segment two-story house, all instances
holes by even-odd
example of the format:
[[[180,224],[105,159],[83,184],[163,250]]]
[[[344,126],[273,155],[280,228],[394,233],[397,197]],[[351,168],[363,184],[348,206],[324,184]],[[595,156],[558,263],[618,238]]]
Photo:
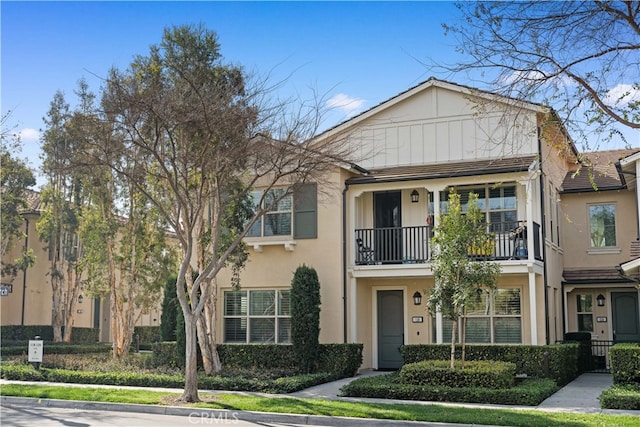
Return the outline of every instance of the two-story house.
[[[569,286],[572,271],[597,264],[587,260],[577,260],[568,205],[587,202],[572,199],[566,187],[578,162],[578,153],[556,114],[549,108],[434,79],[430,79],[317,136],[318,143],[335,138],[347,140],[357,157],[349,167],[337,167],[322,191],[324,198],[309,208],[316,214],[314,233],[296,238],[295,200],[289,200],[272,213],[287,225],[267,228],[268,216],[260,232],[247,239],[251,247],[250,261],[242,276],[242,290],[223,289],[219,303],[219,327],[225,342],[287,342],[288,290],[294,269],[303,262],[317,269],[322,287],[321,342],[360,342],[364,344],[364,368],[391,369],[401,366],[400,349],[401,344],[450,342],[452,324],[438,314],[432,315],[425,310],[425,299],[435,283],[430,261],[430,238],[446,205],[449,189],[454,188],[465,202],[471,192],[476,193],[494,239],[489,250],[469,255],[499,263],[502,271],[496,290],[482,294],[469,312],[465,339],[470,343],[523,344],[543,345],[563,340],[564,332],[578,329],[574,302],[581,291]],[[617,214],[626,218],[638,196],[618,181],[617,188],[628,197],[618,207]],[[627,236],[637,237],[637,220],[618,228],[620,242]],[[600,260],[609,267],[629,259],[626,248],[616,262]],[[630,290],[638,282],[617,276]]]

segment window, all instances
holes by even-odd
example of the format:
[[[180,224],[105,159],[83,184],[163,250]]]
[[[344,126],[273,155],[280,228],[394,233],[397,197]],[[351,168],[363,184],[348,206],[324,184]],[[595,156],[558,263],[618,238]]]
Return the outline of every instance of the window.
[[[463,212],[467,210],[470,192],[478,194],[478,208],[485,213],[487,223],[491,224],[490,232],[500,233],[509,232],[517,227],[517,206],[516,189],[515,185],[506,185],[502,186],[488,185],[480,187],[467,187],[456,189],[460,197]],[[446,213],[448,202],[448,191],[444,191],[440,193],[441,205],[441,211]]]
[[[594,248],[616,247],[615,207],[615,204],[603,204],[601,205],[589,205],[590,246]]]
[[[246,237],[291,236],[301,239],[317,237],[317,189],[315,183],[307,183],[296,186],[292,194],[287,194],[287,189],[274,189],[267,191],[263,201],[263,207],[271,207],[264,215],[256,221],[249,231]],[[263,194],[263,190],[256,190],[251,193],[256,209]]]
[[[591,294],[578,294],[577,297],[577,307],[578,327],[578,331],[584,331],[593,332],[593,311],[592,300],[593,298]]]
[[[290,290],[251,290],[249,291],[225,291],[224,296],[224,343],[290,343]]]
[[[507,289],[496,289],[491,292],[485,291],[478,292],[467,307],[466,330],[465,338],[467,343],[488,343],[501,344],[522,343],[521,294],[520,289],[514,288]],[[445,343],[451,341],[452,321],[445,318],[443,322],[443,339]],[[435,319],[433,325],[433,342],[435,342]],[[459,331],[463,330],[460,320],[459,325]],[[461,334],[458,333],[458,341]]]

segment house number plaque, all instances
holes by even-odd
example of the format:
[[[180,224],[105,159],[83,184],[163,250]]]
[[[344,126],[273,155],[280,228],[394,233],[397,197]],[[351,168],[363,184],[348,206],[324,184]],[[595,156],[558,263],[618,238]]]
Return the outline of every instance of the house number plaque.
[[[423,316],[413,316],[412,319],[412,323],[423,323]]]

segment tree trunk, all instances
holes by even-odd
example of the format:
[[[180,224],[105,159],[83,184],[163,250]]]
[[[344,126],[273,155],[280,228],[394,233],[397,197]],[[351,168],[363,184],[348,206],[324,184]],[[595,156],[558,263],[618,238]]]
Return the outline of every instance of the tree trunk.
[[[215,331],[216,309],[216,287],[213,285],[211,298],[206,303],[202,314],[199,318],[197,324],[198,342],[200,346],[203,361],[203,365],[206,375],[212,375],[220,372],[222,368],[221,362],[217,350]]]
[[[185,353],[185,384],[183,393],[180,400],[184,402],[200,402],[198,394],[197,371],[197,357],[196,320],[193,314],[190,312],[188,313],[184,313],[185,322],[185,340],[186,344]]]
[[[466,355],[466,323],[467,319],[466,314],[466,308],[462,318],[461,343],[461,367],[465,367],[464,366]]]
[[[52,325],[53,329],[53,342],[62,342],[63,334],[62,336],[63,314],[63,304],[61,279],[57,277],[57,275],[52,274],[51,281],[52,286],[53,290],[53,305],[52,309],[53,313]],[[53,268],[52,271],[56,271]]]
[[[458,322],[456,318],[452,323],[452,336],[451,341],[450,362],[450,368],[453,369],[455,368],[455,354],[456,334],[457,326]]]

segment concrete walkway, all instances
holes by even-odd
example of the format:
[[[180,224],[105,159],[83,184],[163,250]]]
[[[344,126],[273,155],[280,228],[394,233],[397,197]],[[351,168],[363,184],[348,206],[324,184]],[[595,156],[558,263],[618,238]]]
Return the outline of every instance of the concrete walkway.
[[[388,372],[364,371],[352,378],[348,378],[316,386],[287,395],[302,398],[314,398],[383,403],[401,403],[431,405],[437,405],[458,407],[514,409],[529,410],[538,410],[556,412],[601,413],[620,415],[624,414],[640,416],[640,410],[619,410],[601,409],[599,399],[601,393],[612,386],[613,382],[611,374],[591,373],[583,374],[548,398],[536,407],[525,406],[483,404],[415,401],[409,400],[397,400],[374,398],[368,398],[340,397],[340,387],[356,379],[368,376],[385,374]]]

